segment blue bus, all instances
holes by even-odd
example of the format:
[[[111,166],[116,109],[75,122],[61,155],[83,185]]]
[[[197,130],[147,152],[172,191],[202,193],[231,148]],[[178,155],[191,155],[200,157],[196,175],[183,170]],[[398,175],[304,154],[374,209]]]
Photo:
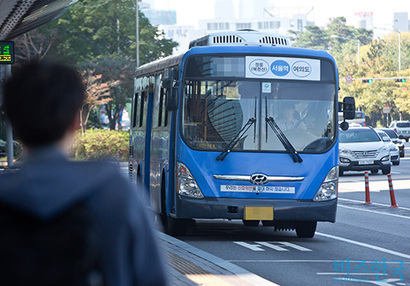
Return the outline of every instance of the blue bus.
[[[289,47],[289,39],[283,36],[252,31],[236,31],[211,34],[191,42],[189,50],[183,54],[164,58],[137,68],[135,74],[135,93],[133,97],[129,147],[129,173],[131,181],[145,185],[144,195],[151,208],[161,219],[167,232],[173,235],[183,235],[196,220],[211,219],[242,220],[245,226],[270,226],[277,230],[294,229],[298,237],[313,237],[318,221],[335,222],[338,190],[338,111],[344,105],[338,104],[338,76],[335,60],[327,52]],[[344,106],[346,110],[355,109],[347,101]],[[290,113],[293,121],[287,120]]]
[[[354,125],[366,126],[366,120],[364,111],[356,110],[354,119],[346,120],[349,124]],[[343,112],[339,112],[339,123],[343,122]]]

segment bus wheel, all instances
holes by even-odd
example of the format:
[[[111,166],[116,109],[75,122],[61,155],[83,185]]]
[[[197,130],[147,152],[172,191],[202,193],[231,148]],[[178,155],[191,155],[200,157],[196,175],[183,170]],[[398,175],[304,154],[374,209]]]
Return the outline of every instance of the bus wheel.
[[[244,225],[246,226],[250,226],[254,227],[259,225],[259,220],[243,220]]]
[[[315,221],[298,221],[296,224],[296,233],[299,239],[300,238],[312,238],[314,235],[316,230],[317,224],[317,222]]]
[[[169,217],[167,219],[166,231],[169,235],[176,236],[181,236],[185,235],[189,228],[194,226],[195,222],[194,220],[190,219],[177,219]]]
[[[276,223],[272,220],[262,220],[262,225],[265,226],[274,226],[275,224]]]

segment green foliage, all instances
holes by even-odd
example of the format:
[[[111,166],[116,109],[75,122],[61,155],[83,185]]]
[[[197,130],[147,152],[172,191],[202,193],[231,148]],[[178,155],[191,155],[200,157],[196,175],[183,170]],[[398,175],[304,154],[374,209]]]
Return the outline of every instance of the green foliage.
[[[306,32],[300,35],[299,39],[298,40],[295,44],[295,46],[300,47],[314,49],[327,49],[328,37],[326,33],[318,27],[316,26],[307,26],[306,28]]]
[[[339,101],[348,96],[355,97],[357,108],[363,110],[368,118],[368,123],[373,126],[387,125],[392,120],[410,120],[410,81],[396,83],[393,78],[402,77],[410,77],[410,33],[402,33],[393,32],[380,39],[373,39],[373,32],[362,28],[357,29],[346,25],[346,19],[342,17],[331,18],[325,30],[315,26],[307,27],[306,32],[300,35],[294,34],[299,37],[294,45],[309,48],[326,50],[330,52],[336,60],[339,72],[339,82],[340,86]],[[382,112],[385,105],[391,106],[391,113],[387,115]],[[353,76],[353,83],[347,84],[344,78],[349,74]],[[369,79],[373,79],[373,83],[362,83],[362,79]],[[401,71],[399,71],[399,38],[400,40],[400,55]]]
[[[128,132],[112,130],[103,130],[99,129],[93,130],[91,129],[86,131],[83,136],[79,131],[74,141],[71,152],[75,160],[106,159],[117,160],[117,153],[121,161],[128,161],[128,150],[129,134]]]
[[[115,80],[120,80],[120,85],[111,88],[109,97],[113,99],[106,106],[107,113],[109,120],[109,128],[115,129],[121,107],[131,100],[133,92],[133,73],[136,67],[136,21],[135,0],[85,0],[78,3],[68,10],[62,17],[43,26],[34,32],[41,35],[54,35],[52,44],[45,58],[56,58],[66,63],[75,65],[82,70],[93,70],[102,75],[103,83]],[[143,13],[139,11],[139,51],[140,65],[172,54],[173,48],[177,46],[176,42],[165,38],[165,34],[156,27],[151,25]]]
[[[109,1],[103,0],[95,1],[87,1],[87,0],[73,6],[60,18],[40,28],[40,33],[47,33],[51,30],[59,33],[50,50],[50,56],[56,57],[63,60],[68,63],[79,65],[92,62],[96,63],[112,58],[126,65],[132,63],[135,69],[136,57],[136,23],[135,0],[115,0]],[[177,43],[164,37],[164,33],[154,26],[152,26],[142,12],[139,12],[140,56],[140,64],[155,60],[161,57],[172,54],[173,48],[177,46]]]

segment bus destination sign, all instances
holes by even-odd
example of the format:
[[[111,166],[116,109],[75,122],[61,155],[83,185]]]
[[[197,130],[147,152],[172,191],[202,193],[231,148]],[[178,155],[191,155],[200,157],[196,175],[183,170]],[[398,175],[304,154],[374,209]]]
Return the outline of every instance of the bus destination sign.
[[[320,60],[316,59],[304,58],[271,57],[264,57],[246,56],[246,78],[253,78],[276,79],[306,80],[315,81],[320,81]]]
[[[0,41],[0,64],[13,64],[14,62],[14,42],[10,41]]]

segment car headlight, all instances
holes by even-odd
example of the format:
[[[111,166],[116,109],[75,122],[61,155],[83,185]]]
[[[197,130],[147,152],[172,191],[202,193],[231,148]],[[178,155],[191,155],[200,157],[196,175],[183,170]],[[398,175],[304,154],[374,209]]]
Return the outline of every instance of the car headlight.
[[[338,194],[338,184],[339,170],[337,165],[330,170],[325,178],[316,194],[313,199],[313,201],[319,202],[320,201],[326,201],[334,199],[336,199]]]
[[[347,149],[341,149],[339,150],[341,154],[351,154],[352,153],[351,150]]]
[[[187,167],[182,163],[178,162],[177,165],[177,193],[181,195],[193,198],[197,198],[200,199],[204,197],[200,189],[191,173]]]
[[[343,157],[339,157],[339,161],[342,163],[349,163],[352,162],[348,159]]]
[[[389,149],[389,151],[398,151],[399,150],[397,146],[395,144],[394,146],[392,145]]]
[[[390,156],[388,155],[389,156],[385,156],[380,159],[382,160],[380,161],[385,162],[390,160]]]
[[[386,146],[384,146],[380,148],[379,151],[383,152],[384,151],[389,151],[388,147]]]

